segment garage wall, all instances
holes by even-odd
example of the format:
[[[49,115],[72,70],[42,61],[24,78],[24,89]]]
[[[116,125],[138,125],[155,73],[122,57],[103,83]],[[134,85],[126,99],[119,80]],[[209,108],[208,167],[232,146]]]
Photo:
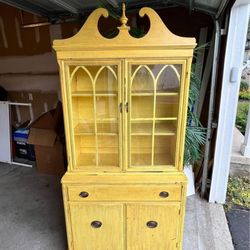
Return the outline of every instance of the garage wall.
[[[58,71],[58,67],[55,54],[52,48],[52,44],[53,40],[71,36],[77,32],[79,25],[74,23],[59,25],[48,25],[32,28],[23,28],[22,26],[26,24],[41,22],[47,22],[46,18],[39,17],[10,6],[0,3],[0,86],[4,87],[7,91],[16,91],[35,90],[47,92],[60,92],[60,84]]]
[[[7,91],[22,90],[30,90],[53,91],[59,91],[60,86],[59,81],[58,68],[55,56],[53,52],[49,52],[41,55],[24,56],[0,57],[0,85],[4,87]]]
[[[23,28],[22,25],[27,24],[41,22],[47,22],[48,20],[20,10],[16,8],[0,3],[0,85],[4,87],[7,91],[22,90],[60,91],[58,68],[55,56],[51,46],[54,39],[70,37],[76,33],[81,25],[80,23],[66,23],[59,25],[48,25],[32,28]],[[209,33],[211,33],[212,22],[211,18],[206,15],[195,12],[190,14],[185,8],[171,8],[170,9],[157,11],[163,20],[173,33],[183,36],[192,36],[199,37],[199,32],[201,27],[209,27]],[[98,28],[102,27],[106,32],[112,27],[117,27],[117,23],[113,20],[107,20]],[[148,23],[139,19],[137,24],[144,26]],[[136,16],[137,13],[132,13],[128,16]],[[176,13],[183,18],[177,18]]]

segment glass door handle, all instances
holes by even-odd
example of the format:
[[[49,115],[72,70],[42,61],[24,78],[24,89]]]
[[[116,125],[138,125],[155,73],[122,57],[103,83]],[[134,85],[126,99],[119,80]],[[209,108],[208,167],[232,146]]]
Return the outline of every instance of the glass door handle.
[[[123,110],[122,106],[122,103],[119,104],[119,110],[121,114]]]
[[[126,111],[128,114],[128,101],[125,105]]]

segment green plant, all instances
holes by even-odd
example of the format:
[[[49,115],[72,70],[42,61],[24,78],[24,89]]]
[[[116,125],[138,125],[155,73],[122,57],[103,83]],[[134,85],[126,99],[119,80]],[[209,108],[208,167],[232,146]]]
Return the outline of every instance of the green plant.
[[[245,177],[230,177],[228,182],[227,193],[227,201],[226,203],[228,211],[233,205],[235,205],[248,208],[249,210],[250,208],[250,179]]]
[[[245,131],[247,123],[247,119],[249,107],[249,103],[247,102],[239,102],[238,105],[236,119],[236,127],[240,130],[242,134],[245,134]]]
[[[203,127],[199,120],[197,116],[193,111],[194,104],[198,97],[200,88],[200,81],[197,77],[194,72],[194,63],[192,66],[190,82],[189,98],[188,103],[187,120],[186,135],[185,140],[184,163],[184,164],[189,165],[187,164],[192,164],[197,161],[200,160],[201,156],[201,146],[205,144],[206,140],[206,128]]]
[[[247,82],[241,81],[240,86],[240,91],[247,91],[249,88],[249,86]]]
[[[241,91],[239,94],[239,99],[244,100],[250,100],[250,91],[249,90],[247,91]]]

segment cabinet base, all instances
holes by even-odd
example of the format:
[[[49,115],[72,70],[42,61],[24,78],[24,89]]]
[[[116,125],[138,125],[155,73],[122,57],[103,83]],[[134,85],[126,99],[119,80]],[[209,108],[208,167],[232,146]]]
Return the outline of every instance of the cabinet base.
[[[184,174],[170,175],[165,174],[157,175],[128,174],[112,175],[103,175],[97,176],[66,173],[62,180],[66,222],[69,250],[84,250],[82,249],[95,250],[153,250],[182,249],[182,239],[184,219],[186,192],[186,178]]]

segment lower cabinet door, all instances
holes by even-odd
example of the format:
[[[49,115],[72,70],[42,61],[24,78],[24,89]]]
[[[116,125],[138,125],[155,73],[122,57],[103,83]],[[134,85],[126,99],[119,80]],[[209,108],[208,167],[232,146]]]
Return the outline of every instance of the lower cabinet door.
[[[168,250],[177,249],[177,237],[179,217],[179,210],[180,206],[177,204],[168,204],[160,205],[162,204],[146,204],[127,204],[127,250]]]
[[[72,229],[72,234],[74,250],[122,250],[124,242],[123,237],[123,204],[90,204],[71,204],[70,209]]]

